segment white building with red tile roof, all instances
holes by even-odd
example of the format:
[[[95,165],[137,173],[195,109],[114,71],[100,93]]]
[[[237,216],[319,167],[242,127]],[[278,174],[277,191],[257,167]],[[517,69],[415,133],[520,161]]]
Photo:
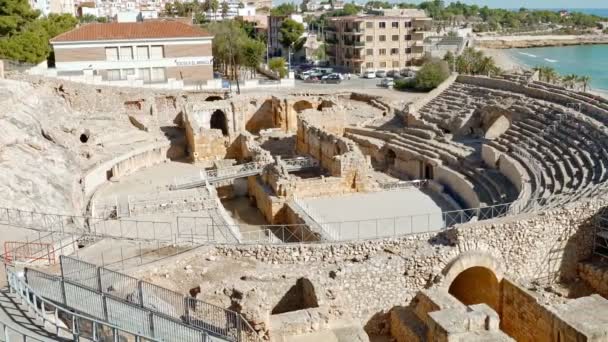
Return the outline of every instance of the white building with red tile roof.
[[[173,88],[204,84],[213,79],[212,35],[199,27],[175,21],[122,22],[86,24],[51,39],[55,57],[55,68],[57,76],[82,77],[96,83],[108,83],[114,85],[129,85],[133,86],[148,85],[169,85]]]

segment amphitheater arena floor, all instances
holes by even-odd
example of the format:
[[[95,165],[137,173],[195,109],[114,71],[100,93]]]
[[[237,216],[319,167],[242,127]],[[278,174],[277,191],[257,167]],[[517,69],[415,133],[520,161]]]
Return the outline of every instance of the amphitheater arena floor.
[[[359,193],[341,196],[305,199],[302,200],[312,211],[314,217],[319,221],[329,223],[330,227],[339,232],[342,239],[372,238],[436,230],[443,226],[442,211],[449,209],[442,201],[431,194],[415,188],[369,193]]]

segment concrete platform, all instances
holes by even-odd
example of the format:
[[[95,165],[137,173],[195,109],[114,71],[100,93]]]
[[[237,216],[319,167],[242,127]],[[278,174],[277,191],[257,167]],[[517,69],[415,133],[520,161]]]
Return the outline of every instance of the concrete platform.
[[[442,211],[450,209],[437,195],[415,188],[406,189],[368,193],[362,193],[340,196],[309,199],[302,199],[309,212],[317,221],[327,223],[333,229],[338,231],[342,240],[365,238],[383,237],[413,233],[438,230],[444,226]]]

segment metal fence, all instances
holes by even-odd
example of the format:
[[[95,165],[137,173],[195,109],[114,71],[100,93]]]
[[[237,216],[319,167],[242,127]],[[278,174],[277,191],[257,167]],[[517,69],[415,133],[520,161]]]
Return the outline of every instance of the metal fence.
[[[33,315],[35,319],[32,323],[37,324],[40,328],[60,338],[71,339],[77,341],[92,341],[96,342],[111,339],[115,341],[122,340],[133,340],[158,342],[165,341],[182,341],[179,339],[161,339],[162,334],[157,333],[155,337],[147,336],[140,333],[111,323],[106,320],[97,319],[88,314],[76,312],[56,303],[64,303],[64,298],[62,294],[63,283],[60,278],[32,270],[26,269],[29,279],[24,280],[13,269],[6,269],[8,284],[11,293],[16,295],[23,305],[27,307],[29,313]],[[35,340],[23,335],[22,341]],[[200,339],[196,340],[205,342],[206,335],[202,335]],[[6,334],[7,330],[5,326],[5,337],[7,342]]]
[[[150,341],[183,341],[176,336],[187,336],[189,341],[205,342],[210,340],[207,332],[177,320],[141,306],[101,292],[94,288],[90,288],[61,277],[49,275],[42,272],[25,268],[25,281],[32,291],[40,296],[57,302],[79,315],[84,315],[97,322],[104,325],[109,325]],[[82,334],[84,325],[78,324],[74,329]]]
[[[113,301],[109,304],[116,306],[120,303],[133,305],[164,317],[169,317],[175,321],[183,323],[227,340],[243,342],[260,341],[256,332],[239,313],[231,311],[153,284],[73,258],[67,257],[60,257],[62,276],[66,283],[96,291]],[[135,325],[141,330],[142,324],[139,319],[135,319]],[[122,310],[128,312],[130,306]],[[91,314],[99,314],[99,312],[91,312]],[[95,303],[88,302],[87,306]],[[136,315],[140,313],[132,313]]]

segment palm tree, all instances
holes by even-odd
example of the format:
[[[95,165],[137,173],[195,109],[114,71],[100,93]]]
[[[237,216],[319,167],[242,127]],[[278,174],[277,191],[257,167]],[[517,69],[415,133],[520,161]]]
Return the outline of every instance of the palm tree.
[[[564,77],[562,80],[564,84],[565,87],[568,88],[574,89],[575,85],[579,82],[579,77],[576,75],[574,74],[570,74],[565,76]]]
[[[499,68],[497,67],[493,58],[488,56],[484,57],[482,57],[477,66],[477,68],[476,73],[490,76],[499,72]]]
[[[543,66],[545,67],[541,67],[540,74],[542,80],[544,78],[545,81],[549,83],[555,83],[556,81],[560,79],[559,75],[555,70],[554,68],[547,66]]]
[[[587,90],[587,88],[591,80],[591,77],[586,75],[584,76],[578,77],[578,82],[582,83],[583,87],[583,92],[586,92]]]

